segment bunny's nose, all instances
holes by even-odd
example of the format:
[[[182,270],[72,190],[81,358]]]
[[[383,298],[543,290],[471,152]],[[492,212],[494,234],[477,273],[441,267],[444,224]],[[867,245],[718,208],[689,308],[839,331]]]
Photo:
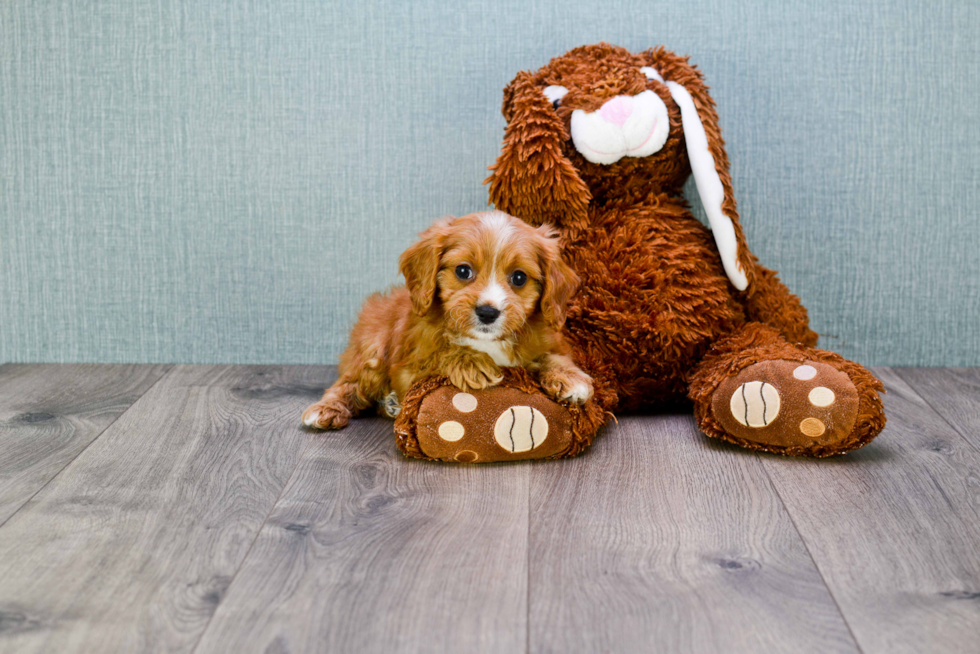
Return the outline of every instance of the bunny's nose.
[[[603,119],[608,122],[616,125],[622,127],[633,111],[633,98],[629,96],[622,96],[617,96],[603,104],[599,111]]]

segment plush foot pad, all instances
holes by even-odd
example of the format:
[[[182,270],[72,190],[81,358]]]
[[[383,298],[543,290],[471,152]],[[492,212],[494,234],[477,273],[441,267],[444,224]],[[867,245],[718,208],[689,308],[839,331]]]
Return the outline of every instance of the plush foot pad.
[[[469,463],[478,463],[573,456],[589,445],[606,417],[603,411],[590,402],[582,406],[557,402],[541,392],[539,385],[523,370],[507,369],[502,385],[471,393],[461,391],[443,379],[433,378],[420,382],[409,392],[395,426],[400,449],[407,455],[422,458]]]
[[[811,447],[832,445],[846,438],[854,428],[857,417],[859,399],[857,389],[846,374],[825,363],[773,360],[753,364],[720,384],[712,396],[712,414],[728,433],[741,439],[779,448]]]
[[[423,401],[417,424],[419,444],[423,452],[431,458],[469,462],[503,461],[554,456],[567,449],[571,440],[568,413],[559,405],[543,396],[528,394],[512,388],[501,388],[483,392],[478,396],[449,387],[443,387],[433,392]]]

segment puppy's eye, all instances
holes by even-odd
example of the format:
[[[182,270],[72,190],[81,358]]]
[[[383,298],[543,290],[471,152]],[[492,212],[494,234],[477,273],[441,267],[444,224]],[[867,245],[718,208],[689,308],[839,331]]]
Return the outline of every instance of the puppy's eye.
[[[526,284],[527,280],[527,275],[522,271],[518,270],[513,272],[510,276],[510,282],[513,286],[518,287],[522,287]]]
[[[543,88],[543,93],[552,104],[552,106],[556,109],[560,106],[562,98],[567,94],[568,89],[562,86],[554,85]]]
[[[460,264],[455,269],[455,273],[458,279],[466,281],[472,279],[474,275],[472,268],[466,264]]]

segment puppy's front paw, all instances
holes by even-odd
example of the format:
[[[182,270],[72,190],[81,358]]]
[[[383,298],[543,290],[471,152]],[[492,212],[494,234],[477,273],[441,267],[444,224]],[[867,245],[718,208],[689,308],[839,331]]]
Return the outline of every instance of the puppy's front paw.
[[[546,392],[559,401],[570,402],[581,405],[588,401],[593,395],[593,386],[591,378],[583,372],[557,369],[544,372],[539,381]]]
[[[450,382],[462,391],[481,390],[499,384],[503,378],[500,370],[494,363],[475,362],[461,362],[450,367],[447,372]]]
[[[351,416],[351,412],[345,408],[319,402],[312,405],[305,410],[302,416],[302,420],[303,424],[309,427],[326,430],[343,428],[348,424]]]

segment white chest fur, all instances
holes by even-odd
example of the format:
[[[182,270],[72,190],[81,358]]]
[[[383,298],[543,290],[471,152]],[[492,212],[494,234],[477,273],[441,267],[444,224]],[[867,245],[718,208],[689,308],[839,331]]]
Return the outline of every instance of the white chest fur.
[[[499,340],[484,340],[467,337],[462,337],[457,340],[457,344],[488,354],[498,366],[512,367],[517,365],[513,358],[513,349],[511,344],[507,342]]]

